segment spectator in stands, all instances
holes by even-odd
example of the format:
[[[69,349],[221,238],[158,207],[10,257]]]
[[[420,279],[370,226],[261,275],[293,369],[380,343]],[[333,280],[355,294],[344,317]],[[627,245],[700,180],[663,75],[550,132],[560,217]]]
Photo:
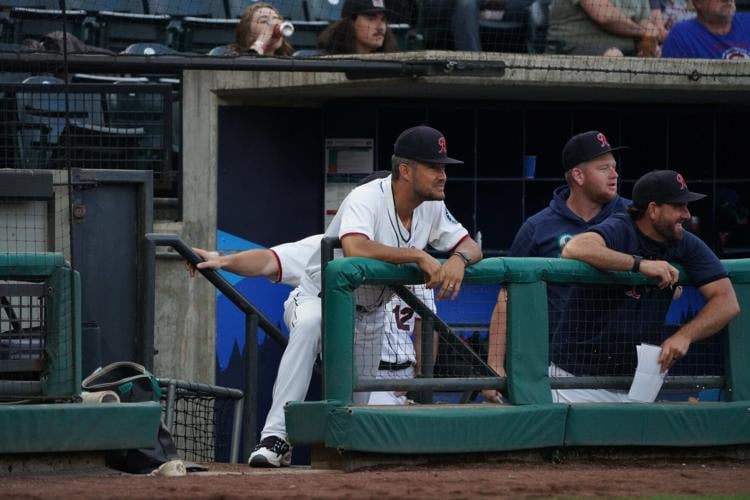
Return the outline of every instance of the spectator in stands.
[[[93,53],[111,55],[117,55],[112,51],[104,48],[88,45],[83,42],[77,37],[70,33],[64,33],[60,31],[54,31],[41,36],[37,39],[31,38],[25,39],[22,43],[24,50],[33,51],[45,51],[63,54],[63,52],[72,53]]]
[[[662,0],[661,5],[663,24],[667,34],[675,24],[684,21],[697,17],[692,0]]]
[[[579,55],[606,55],[635,56],[659,56],[659,45],[665,32],[651,21],[651,8],[648,0],[552,0],[550,7],[550,16],[549,39],[564,42],[563,52]]]
[[[295,51],[287,40],[273,29],[282,22],[283,18],[272,5],[265,3],[254,3],[245,9],[241,16],[235,32],[235,41],[228,46],[227,55],[245,55],[250,54],[280,56],[289,56]]]
[[[427,29],[434,29],[438,30],[437,38],[447,39],[446,24],[449,24],[452,37],[454,50],[478,52],[482,50],[479,29],[480,2],[476,0],[426,0],[423,9],[423,22]]]
[[[750,59],[750,14],[746,13],[736,14],[735,0],[693,0],[697,14],[696,18],[678,23],[670,32],[665,42],[663,53],[664,57],[695,58],[724,59]]]
[[[334,22],[321,33],[318,39],[318,48],[329,54],[363,54],[383,52],[394,52],[399,50],[395,35],[387,25],[388,17],[392,12],[385,7],[384,0],[346,0],[343,7],[341,19]]]
[[[556,188],[549,206],[527,219],[517,233],[508,253],[509,257],[536,257],[559,258],[563,248],[573,235],[578,234],[603,221],[612,214],[625,212],[631,201],[621,197],[617,193],[617,163],[612,153],[625,147],[612,147],[604,134],[594,130],[575,135],[564,146],[562,154],[562,168],[567,185]],[[502,288],[490,322],[488,363],[500,376],[505,376],[504,365],[506,341],[506,321],[507,295]],[[551,333],[559,319],[567,296],[568,287],[561,285],[548,285],[548,314]],[[499,402],[500,397],[496,390],[486,390],[483,395],[490,401]]]
[[[483,49],[481,41],[479,21],[482,16],[489,14],[494,14],[492,20],[498,20],[521,23],[517,33],[506,34],[502,42],[496,45],[497,49],[503,51],[515,51],[519,42],[524,43],[529,21],[529,8],[534,0],[426,0],[423,9],[423,22],[427,30],[432,30],[437,33],[429,37],[438,49],[446,49],[451,47],[445,40],[449,40],[448,32],[451,36],[454,50],[479,52]]]
[[[739,314],[739,304],[726,270],[714,253],[696,236],[683,229],[683,224],[691,218],[687,203],[704,198],[702,194],[691,192],[681,174],[670,169],[646,173],[634,185],[631,206],[626,214],[616,214],[585,232],[573,237],[562,250],[562,257],[578,259],[602,270],[639,272],[652,279],[659,286],[645,285],[573,286],[563,316],[556,329],[550,351],[551,366],[550,373],[555,376],[625,376],[634,374],[636,365],[636,343],[661,344],[660,370],[667,370],[685,356],[693,343],[715,334]],[[673,298],[673,288],[679,280],[679,272],[671,263],[680,264],[691,281],[705,298],[706,303],[699,313],[662,342],[662,330],[666,312]],[[586,390],[553,390],[553,399],[557,402],[628,402],[627,391],[596,389]]]

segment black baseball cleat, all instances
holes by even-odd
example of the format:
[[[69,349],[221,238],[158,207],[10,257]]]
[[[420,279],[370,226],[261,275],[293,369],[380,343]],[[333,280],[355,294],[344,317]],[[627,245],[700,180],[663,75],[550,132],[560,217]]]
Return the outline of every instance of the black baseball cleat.
[[[286,467],[291,464],[291,447],[285,440],[276,436],[270,436],[263,439],[254,449],[248,460],[248,464],[253,467],[260,467],[271,468]]]

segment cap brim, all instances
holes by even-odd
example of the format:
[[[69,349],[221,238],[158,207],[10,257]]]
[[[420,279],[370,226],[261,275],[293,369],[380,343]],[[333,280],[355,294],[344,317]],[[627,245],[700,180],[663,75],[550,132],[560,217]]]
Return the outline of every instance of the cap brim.
[[[591,158],[591,159],[596,158],[605,154],[623,150],[627,150],[631,148],[628,146],[620,146],[618,147],[612,148],[608,150],[602,152]]]
[[[373,8],[371,9],[363,10],[356,14],[357,15],[371,13],[375,13],[382,12],[386,14],[388,16],[394,16],[395,12],[394,11],[387,8]]]
[[[435,164],[451,164],[455,165],[464,164],[463,161],[447,157],[440,158],[433,159],[421,158],[412,158],[422,163]]]
[[[686,203],[700,200],[707,197],[707,195],[699,193],[687,191],[678,197],[670,200],[666,203]]]

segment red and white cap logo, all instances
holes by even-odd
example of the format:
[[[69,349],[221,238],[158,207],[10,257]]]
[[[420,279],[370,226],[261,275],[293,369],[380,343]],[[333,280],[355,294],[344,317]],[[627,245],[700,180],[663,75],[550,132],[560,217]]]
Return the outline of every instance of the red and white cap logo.
[[[610,147],[610,145],[606,137],[603,133],[598,133],[596,137],[596,138],[599,142],[601,147],[603,148],[608,147],[606,148]]]
[[[441,154],[447,154],[447,145],[446,140],[444,137],[440,137],[438,140],[439,149],[438,153]]]
[[[676,181],[680,184],[680,190],[688,190],[687,184],[682,175],[678,173],[676,177]]]
[[[385,0],[372,0],[372,6],[378,8],[385,8],[384,1]]]

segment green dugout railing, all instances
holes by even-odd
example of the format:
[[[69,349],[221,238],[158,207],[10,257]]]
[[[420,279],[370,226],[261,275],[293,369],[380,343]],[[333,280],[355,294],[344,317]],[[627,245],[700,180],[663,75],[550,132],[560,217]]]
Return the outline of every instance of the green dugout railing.
[[[548,346],[547,283],[626,284],[631,285],[648,284],[649,280],[642,274],[601,272],[581,262],[562,259],[524,258],[490,258],[468,268],[464,279],[467,284],[505,284],[509,291],[507,318],[507,351],[506,356],[507,388],[512,404],[551,404],[551,387],[548,375]],[[326,399],[350,402],[352,391],[358,388],[352,351],[355,314],[354,289],[364,284],[377,285],[416,284],[422,281],[421,272],[414,266],[398,266],[368,259],[348,258],[328,263],[325,279],[324,324],[324,386]],[[750,259],[724,261],[744,312],[728,326],[724,384],[725,400],[733,401],[750,399],[750,367],[741,361],[743,354],[750,352],[750,346],[741,325],[746,324],[750,310]],[[434,384],[460,389],[476,386],[477,382],[420,379],[406,383],[422,389]],[[394,382],[404,387],[404,381]]]

